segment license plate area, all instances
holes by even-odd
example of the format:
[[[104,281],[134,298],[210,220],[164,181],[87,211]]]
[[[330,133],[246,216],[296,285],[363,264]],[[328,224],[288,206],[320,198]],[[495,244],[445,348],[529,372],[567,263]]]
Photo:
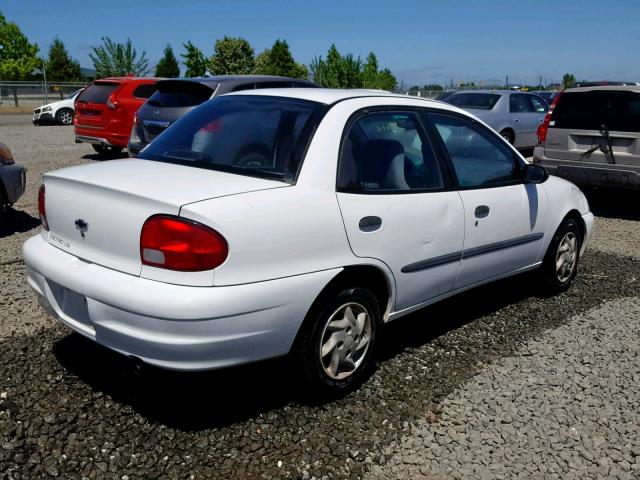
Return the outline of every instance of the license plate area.
[[[88,309],[87,300],[85,296],[71,290],[52,281],[48,281],[50,290],[60,311],[69,319],[84,325],[87,326],[91,326]]]

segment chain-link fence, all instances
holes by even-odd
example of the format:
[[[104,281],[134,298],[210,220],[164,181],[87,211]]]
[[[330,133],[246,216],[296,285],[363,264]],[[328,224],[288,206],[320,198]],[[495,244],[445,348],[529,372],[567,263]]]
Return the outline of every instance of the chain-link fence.
[[[14,108],[16,107],[33,108],[63,99],[72,93],[81,88],[85,87],[88,83],[80,82],[53,82],[33,81],[18,82],[6,81],[0,81],[0,109]]]

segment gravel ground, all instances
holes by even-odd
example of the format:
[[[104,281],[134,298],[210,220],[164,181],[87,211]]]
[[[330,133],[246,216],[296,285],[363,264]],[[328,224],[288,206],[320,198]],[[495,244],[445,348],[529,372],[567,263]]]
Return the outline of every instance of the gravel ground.
[[[394,322],[383,331],[377,370],[362,389],[342,400],[320,405],[300,395],[283,360],[225,371],[200,374],[178,374],[137,365],[61,327],[43,313],[26,285],[19,249],[24,240],[37,232],[36,195],[42,171],[95,160],[90,146],[74,144],[70,127],[32,127],[27,117],[0,115],[0,141],[8,143],[18,161],[28,166],[29,189],[13,211],[0,222],[0,478],[142,478],[363,478],[366,474],[389,475],[393,468],[406,466],[394,451],[394,444],[424,452],[424,439],[411,434],[453,423],[451,412],[458,412],[465,425],[480,425],[493,412],[462,408],[490,388],[501,388],[501,384],[476,383],[485,375],[502,375],[537,382],[554,374],[564,382],[563,371],[528,371],[518,377],[519,364],[509,371],[503,366],[525,355],[542,366],[551,350],[568,365],[584,359],[605,359],[605,344],[586,342],[571,346],[580,357],[563,356],[566,327],[589,335],[590,322],[614,322],[612,315],[628,320],[609,335],[600,327],[592,327],[599,340],[616,348],[611,369],[604,367],[586,375],[584,364],[576,372],[605,389],[593,396],[616,395],[623,384],[627,403],[625,416],[614,415],[623,400],[595,406],[590,426],[605,418],[609,421],[598,432],[608,445],[594,445],[594,452],[615,461],[617,447],[625,460],[628,422],[637,419],[640,377],[626,377],[633,367],[628,349],[637,338],[638,305],[640,261],[637,254],[638,220],[634,211],[606,201],[594,204],[599,231],[581,266],[580,274],[572,290],[556,298],[533,297],[530,277],[523,276],[472,291]],[[572,381],[545,389],[537,387],[536,395],[520,395],[517,402],[499,404],[513,417],[521,410],[533,419],[536,409],[548,402],[558,422],[590,412],[580,400],[568,401],[575,393]],[[462,434],[474,448],[464,450],[475,461],[486,454],[472,443],[474,429]],[[422,463],[428,473],[446,469],[446,458]],[[501,459],[503,468],[517,468],[522,459],[514,455]],[[566,439],[560,426],[542,433]],[[537,338],[550,345],[545,349],[531,350]],[[397,474],[412,476],[416,470],[398,470]],[[626,371],[615,370],[623,361]],[[590,390],[581,394],[590,399]]]
[[[437,416],[419,421],[410,434],[392,446],[394,455],[385,467],[375,467],[369,479],[424,478],[473,478],[506,479],[526,477],[569,479],[593,479],[606,477],[625,479],[640,478],[640,343],[640,297],[609,301],[597,308],[573,317],[568,324],[544,333],[540,338],[529,342],[511,356],[494,363],[442,401]]]

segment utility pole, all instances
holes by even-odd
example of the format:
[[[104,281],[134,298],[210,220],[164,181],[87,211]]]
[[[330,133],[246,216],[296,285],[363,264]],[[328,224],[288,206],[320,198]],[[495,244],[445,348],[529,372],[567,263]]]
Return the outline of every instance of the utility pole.
[[[505,89],[508,90],[509,88],[509,77],[507,74],[505,82]]]
[[[44,88],[45,104],[49,103],[48,102],[48,91],[46,75],[46,68],[44,58],[42,61],[43,74],[44,82]]]

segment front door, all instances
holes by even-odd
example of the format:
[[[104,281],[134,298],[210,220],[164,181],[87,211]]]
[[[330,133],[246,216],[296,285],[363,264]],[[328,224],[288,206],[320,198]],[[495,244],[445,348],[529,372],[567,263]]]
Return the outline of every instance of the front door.
[[[464,236],[464,212],[459,192],[448,190],[449,181],[424,131],[418,113],[392,109],[364,112],[348,125],[341,151],[337,184],[337,195],[350,245],[356,256],[377,259],[387,264],[394,274],[397,292],[395,310],[400,311],[447,292],[452,288],[460,267],[460,257]]]
[[[464,207],[465,233],[461,270],[453,288],[464,287],[531,266],[536,263],[541,247],[546,224],[547,197],[543,186],[534,184],[525,184],[522,179],[524,163],[520,157],[495,134],[476,122],[461,116],[431,113],[429,117],[442,140],[454,171]]]

